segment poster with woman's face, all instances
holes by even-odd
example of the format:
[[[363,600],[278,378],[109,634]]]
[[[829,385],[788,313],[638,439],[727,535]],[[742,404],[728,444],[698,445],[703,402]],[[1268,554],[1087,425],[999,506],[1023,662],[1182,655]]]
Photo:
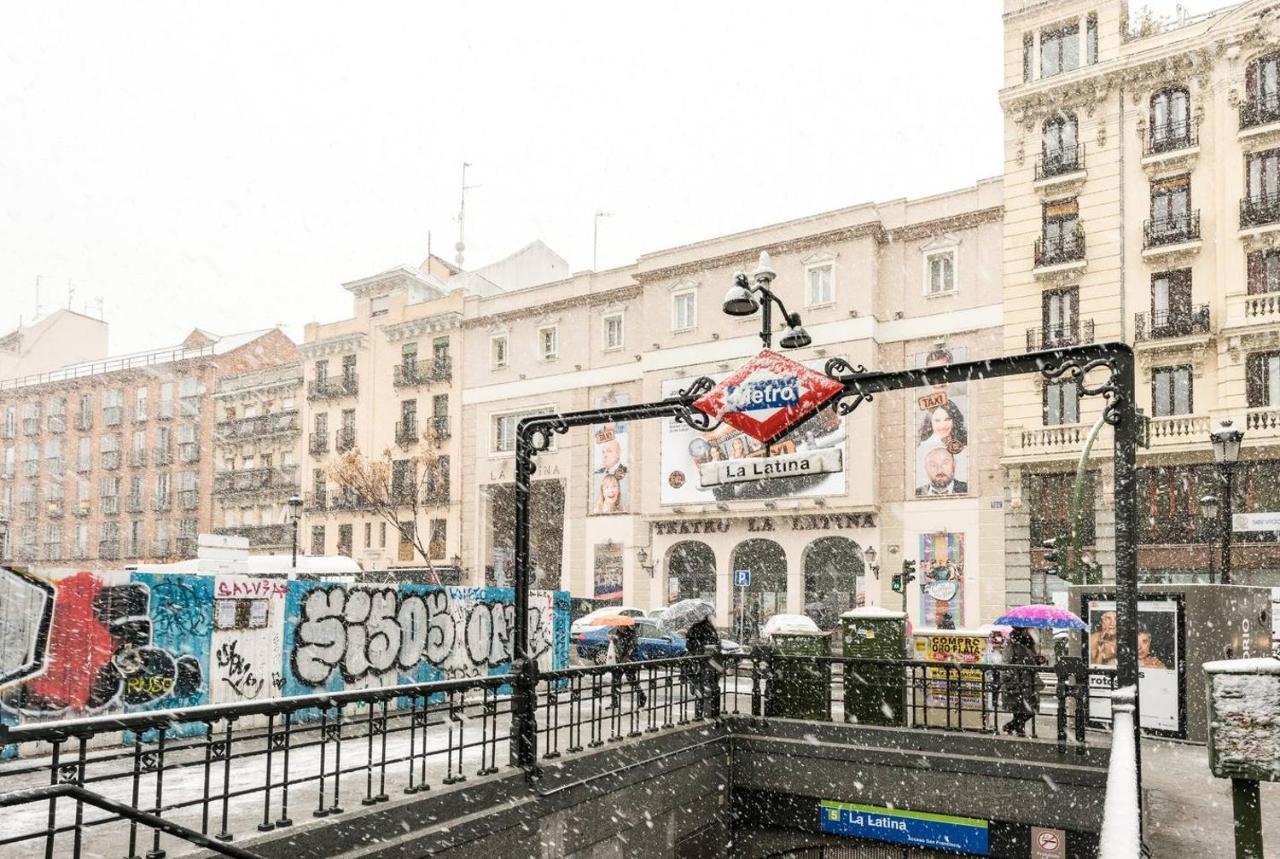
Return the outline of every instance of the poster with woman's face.
[[[1142,727],[1175,732],[1181,730],[1178,708],[1179,684],[1178,674],[1179,646],[1178,628],[1179,604],[1173,600],[1139,600],[1137,653],[1139,672],[1139,692],[1142,700],[1141,717]],[[1117,615],[1114,600],[1090,600],[1088,604],[1088,624],[1087,659],[1091,668],[1115,669],[1117,663]],[[1092,718],[1109,718],[1109,677],[1091,675],[1090,714]]]
[[[917,498],[964,495],[969,493],[970,455],[968,383],[945,383],[909,392],[907,422],[915,450],[914,493]],[[938,366],[964,361],[967,353],[966,347],[939,348],[916,354],[916,364],[921,367]]]
[[[591,427],[591,496],[588,507],[589,515],[610,515],[629,513],[629,453],[629,436],[627,422],[611,422]],[[595,404],[597,408],[603,408],[627,405],[630,398],[625,394],[612,393],[597,397]]]

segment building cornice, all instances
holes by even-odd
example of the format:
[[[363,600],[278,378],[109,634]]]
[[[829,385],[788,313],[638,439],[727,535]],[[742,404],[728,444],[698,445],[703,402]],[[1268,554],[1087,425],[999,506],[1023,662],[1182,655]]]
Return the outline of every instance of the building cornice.
[[[604,291],[569,297],[542,304],[531,305],[507,311],[479,316],[464,321],[460,324],[464,329],[487,328],[504,325],[518,319],[532,317],[545,318],[567,309],[583,306],[612,305],[639,297],[641,293],[641,286],[634,284],[628,285]]]
[[[451,331],[461,327],[463,320],[462,313],[455,311],[440,313],[392,324],[381,326],[382,331],[389,342],[395,342],[411,339],[425,335]]]
[[[1002,221],[1004,211],[1003,206],[994,206],[927,221],[906,225],[886,231],[886,237],[889,242],[910,241],[936,237],[959,230],[970,229],[983,224]]]
[[[299,350],[304,357],[310,359],[357,350],[362,351],[367,349],[367,336],[365,332],[352,332],[346,334],[336,335],[300,345]]]

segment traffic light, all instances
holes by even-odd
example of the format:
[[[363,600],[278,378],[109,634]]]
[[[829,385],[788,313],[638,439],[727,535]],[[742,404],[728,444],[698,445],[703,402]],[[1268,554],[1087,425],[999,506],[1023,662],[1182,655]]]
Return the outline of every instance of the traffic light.
[[[1061,552],[1057,547],[1058,538],[1051,538],[1043,541],[1044,553],[1043,557],[1046,565],[1046,573],[1070,582],[1071,578],[1070,571],[1061,564],[1062,558]]]
[[[891,588],[896,593],[901,593],[903,589],[902,574],[898,573],[893,574]]]

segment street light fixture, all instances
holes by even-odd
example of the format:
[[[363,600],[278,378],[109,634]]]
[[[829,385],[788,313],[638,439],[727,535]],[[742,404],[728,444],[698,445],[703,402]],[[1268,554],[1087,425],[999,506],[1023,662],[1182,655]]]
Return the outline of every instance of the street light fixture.
[[[1210,495],[1206,495],[1201,498],[1199,502],[1202,518],[1212,525],[1215,525],[1219,514],[1219,502],[1216,496]],[[1209,583],[1214,583],[1215,577],[1215,567],[1212,550],[1209,554]]]
[[[1217,429],[1211,433],[1210,438],[1223,487],[1224,494],[1222,502],[1219,506],[1218,526],[1221,540],[1221,583],[1227,585],[1232,583],[1231,559],[1233,532],[1233,479],[1235,467],[1238,460],[1244,433],[1232,427],[1232,421],[1223,419]]]
[[[752,315],[759,309],[763,310],[760,336],[765,348],[772,348],[772,307],[776,303],[787,325],[787,330],[778,342],[783,349],[804,348],[812,343],[812,338],[804,328],[799,314],[788,312],[782,301],[771,289],[771,285],[776,277],[768,253],[762,251],[756,268],[752,274],[754,285],[745,272],[735,272],[733,284],[726,293],[722,306],[723,311],[729,316],[744,317]]]
[[[863,555],[867,566],[872,572],[874,577],[878,580],[880,569],[877,562],[878,554],[876,550],[872,545],[865,548]]]
[[[299,496],[295,495],[288,499],[289,514],[292,526],[292,568],[296,570],[297,564],[300,515],[303,503],[303,499]]]

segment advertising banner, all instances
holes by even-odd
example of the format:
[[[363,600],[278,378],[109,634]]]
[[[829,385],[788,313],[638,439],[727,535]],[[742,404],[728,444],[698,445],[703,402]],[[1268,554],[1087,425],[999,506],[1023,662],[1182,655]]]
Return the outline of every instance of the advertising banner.
[[[591,427],[591,495],[588,506],[588,515],[617,515],[631,512],[630,491],[630,439],[627,422],[611,422]],[[611,393],[595,398],[595,408],[605,408],[628,405],[631,399],[627,394]]]
[[[969,407],[968,384],[963,382],[941,384],[907,393],[907,421],[914,453],[914,495],[919,498],[965,495],[969,493],[970,465],[968,427]],[[931,351],[916,354],[916,366],[923,367],[945,365],[966,360],[967,349],[963,347],[948,349],[939,347]]]
[[[846,493],[846,473],[843,467],[834,472],[815,471],[746,482],[733,482],[704,486],[700,479],[700,466],[711,463],[736,461],[746,470],[747,462],[764,458],[765,446],[749,435],[727,424],[705,433],[696,431],[682,423],[671,419],[663,421],[661,443],[661,477],[660,500],[663,505],[694,504],[749,499],[822,497]],[[773,455],[803,454],[830,449],[844,450],[846,433],[844,422],[829,409],[824,409],[793,433],[771,447]],[[662,386],[662,397],[668,397],[689,386],[693,378],[667,380]],[[824,361],[807,362],[809,368],[821,370]],[[725,374],[709,376],[716,381],[723,379]]]
[[[819,803],[819,823],[821,832],[850,837],[864,838],[982,856],[989,855],[989,825],[987,821],[979,819],[824,800]]]
[[[595,545],[593,570],[594,582],[594,598],[602,604],[621,604],[623,597],[623,546],[618,543],[609,542]]]
[[[957,631],[921,630],[913,635],[913,659],[955,665],[975,664],[984,661],[988,645],[986,634]],[[952,668],[926,668],[926,700],[929,706],[949,706],[982,712],[982,671],[976,668],[961,668],[958,674]],[[953,685],[958,680],[960,685],[948,687],[948,678]]]
[[[922,600],[921,624],[952,630],[964,622],[963,604],[964,594],[964,533],[937,532],[919,535],[919,569]]]
[[[1173,599],[1139,600],[1138,607],[1138,623],[1139,692],[1141,699],[1141,728],[1181,733],[1184,729],[1179,714],[1179,662],[1181,658],[1179,636],[1181,603]],[[1117,656],[1116,617],[1115,601],[1089,599],[1086,619],[1089,625],[1087,659],[1090,668],[1115,669]],[[1090,719],[1110,721],[1110,677],[1090,675]]]

